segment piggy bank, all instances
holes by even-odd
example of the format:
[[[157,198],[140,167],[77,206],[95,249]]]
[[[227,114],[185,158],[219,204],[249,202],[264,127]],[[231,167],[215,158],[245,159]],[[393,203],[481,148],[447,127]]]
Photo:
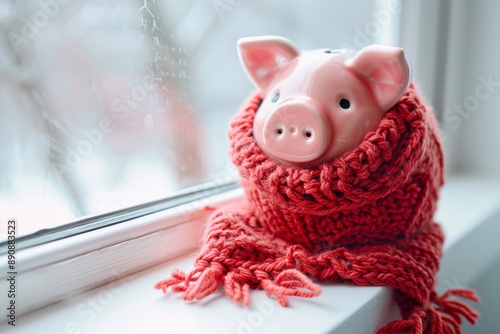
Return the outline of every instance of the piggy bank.
[[[255,117],[253,128],[254,137],[261,150],[271,159],[288,166],[313,167],[323,162],[330,161],[351,150],[361,143],[366,134],[377,128],[383,116],[402,96],[409,86],[411,79],[411,70],[403,49],[397,47],[378,45],[370,45],[357,52],[344,49],[320,49],[301,52],[289,39],[275,36],[241,38],[238,42],[238,51],[241,63],[250,79],[261,92],[263,99]]]

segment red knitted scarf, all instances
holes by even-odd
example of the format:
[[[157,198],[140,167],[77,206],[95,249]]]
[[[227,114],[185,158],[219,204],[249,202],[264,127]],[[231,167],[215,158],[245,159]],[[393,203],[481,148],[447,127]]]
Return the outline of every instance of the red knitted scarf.
[[[253,137],[253,119],[262,99],[258,93],[248,99],[231,123],[230,137],[232,161],[239,169],[248,199],[240,207],[221,209],[214,213],[208,222],[200,253],[196,260],[195,269],[187,274],[179,270],[173,270],[171,278],[157,283],[156,288],[165,291],[170,287],[174,292],[183,292],[185,300],[201,299],[223,286],[229,298],[249,305],[249,289],[264,289],[269,296],[274,296],[282,306],[287,306],[289,296],[312,297],[321,294],[321,289],[313,282],[328,279],[341,282],[350,281],[358,285],[389,286],[396,290],[402,319],[392,322],[380,329],[377,333],[461,333],[460,325],[463,317],[474,324],[479,314],[465,304],[450,297],[455,296],[478,301],[473,291],[453,288],[439,297],[434,289],[444,237],[440,226],[432,220],[438,197],[438,191],[443,183],[443,159],[436,120],[430,108],[426,107],[413,84],[396,105],[388,111],[375,132],[368,133],[359,147],[328,163],[324,163],[313,169],[283,166],[269,159],[258,147]]]

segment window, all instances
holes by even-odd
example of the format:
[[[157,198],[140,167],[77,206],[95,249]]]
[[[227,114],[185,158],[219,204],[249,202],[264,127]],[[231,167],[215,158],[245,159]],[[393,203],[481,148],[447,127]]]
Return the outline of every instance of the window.
[[[194,52],[199,46],[190,43],[177,31],[196,2],[165,5],[155,1],[89,1],[84,3],[55,1],[2,2],[2,74],[0,100],[2,131],[1,145],[4,156],[2,160],[1,211],[18,220],[18,237],[26,236],[43,229],[52,229],[82,219],[177,195],[179,190],[213,180],[215,171],[225,170],[228,159],[223,147],[224,136],[215,135],[226,131],[229,114],[216,105],[208,105],[199,95],[200,85],[211,85],[206,79],[200,82],[196,67],[203,59]],[[203,26],[198,33],[207,33],[210,26]],[[215,15],[211,27],[216,28],[219,21]],[[230,181],[226,175],[219,183]]]

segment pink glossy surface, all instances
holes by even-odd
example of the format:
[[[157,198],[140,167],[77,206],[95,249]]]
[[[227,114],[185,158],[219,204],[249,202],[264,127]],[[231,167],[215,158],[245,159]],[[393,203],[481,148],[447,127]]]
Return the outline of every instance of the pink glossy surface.
[[[327,148],[328,139],[331,137],[331,126],[328,115],[325,115],[322,108],[315,106],[313,101],[297,98],[293,98],[284,101],[271,111],[264,121],[262,132],[263,140],[263,146],[274,156],[285,161],[306,162],[313,161],[321,156]]]
[[[346,49],[337,50],[321,49],[301,52],[289,41],[281,37],[265,36],[261,37],[242,38],[238,42],[238,49],[241,61],[249,77],[262,92],[265,97],[255,117],[253,130],[257,144],[270,158],[284,164],[294,166],[314,166],[322,162],[331,160],[356,147],[367,133],[376,129],[385,112],[395,104],[407,89],[411,78],[410,67],[401,48],[377,45],[367,46],[357,53]],[[345,100],[350,101],[346,109]]]

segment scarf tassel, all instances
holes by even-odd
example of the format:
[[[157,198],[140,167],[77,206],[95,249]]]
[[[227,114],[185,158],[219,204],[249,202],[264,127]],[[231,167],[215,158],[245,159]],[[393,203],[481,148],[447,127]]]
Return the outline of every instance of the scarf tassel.
[[[428,308],[425,312],[421,311],[415,311],[406,319],[393,321],[377,331],[377,334],[394,334],[398,333],[419,334],[427,333],[432,334],[462,334],[461,325],[462,321],[462,317],[472,324],[475,324],[480,314],[469,306],[462,302],[449,298],[452,297],[458,297],[475,302],[480,300],[474,291],[469,289],[450,289],[439,297],[434,292],[431,297],[434,305]]]
[[[222,284],[226,293],[231,299],[248,307],[250,300],[249,295],[250,287],[248,283],[241,283],[241,280],[235,272],[225,273],[223,269],[217,266],[208,268],[197,268],[188,274],[178,269],[173,270],[170,278],[159,282],[155,285],[155,289],[162,290],[165,294],[170,287],[173,292],[183,292],[183,296],[184,300],[200,300],[217,290]],[[274,296],[281,306],[288,306],[288,297],[293,296],[305,298],[309,298],[317,296],[321,294],[321,288],[312,282],[311,279],[297,269],[288,269],[280,273],[272,280],[269,274],[256,269],[254,276],[254,281],[260,282],[257,287],[263,289],[269,297]]]

